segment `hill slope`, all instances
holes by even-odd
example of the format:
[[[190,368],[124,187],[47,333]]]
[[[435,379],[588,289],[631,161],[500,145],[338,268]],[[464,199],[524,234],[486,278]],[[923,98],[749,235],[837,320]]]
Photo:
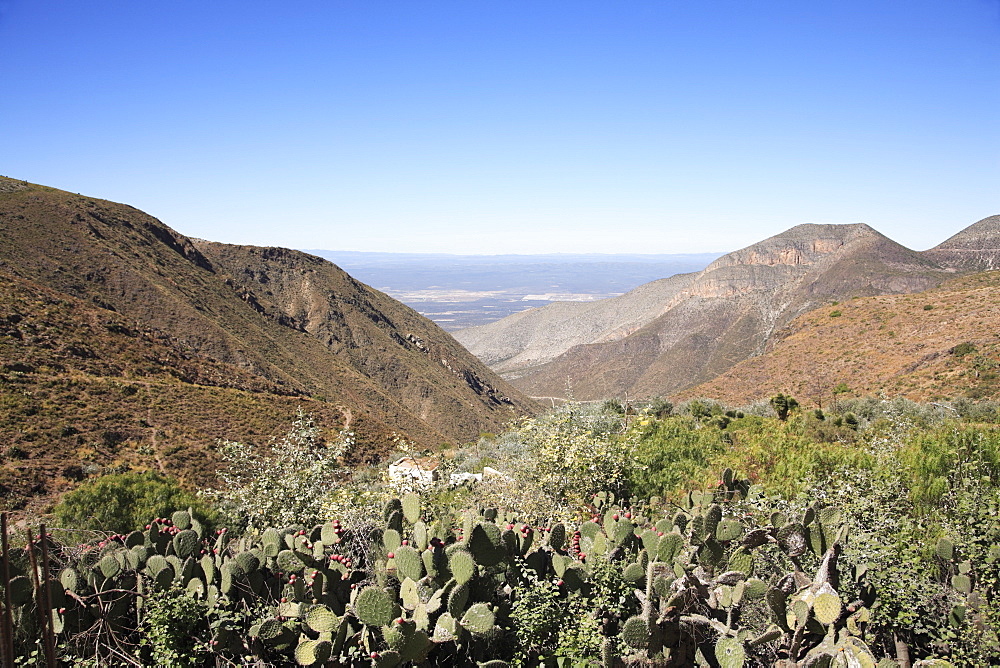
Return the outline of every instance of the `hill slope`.
[[[182,352],[166,335],[107,310],[0,271],[0,441],[4,442],[0,470],[0,492],[6,508],[16,508],[33,497],[45,499],[92,473],[122,467],[159,470],[195,487],[212,484],[215,461],[214,444],[218,439],[231,438],[260,443],[285,433],[298,407],[310,413],[325,427],[324,439],[334,438],[339,429],[348,427],[370,442],[385,442],[383,449],[350,452],[351,458],[378,457],[390,447],[385,425],[362,418],[354,419],[349,412],[330,403],[292,393],[263,378],[234,366]]]
[[[454,334],[457,340],[474,352],[492,368],[502,373],[510,371],[515,378],[519,370],[531,368],[550,361],[575,345],[620,339],[635,331],[664,312],[679,293],[687,287],[697,274],[680,274],[675,276],[644,284],[620,296],[592,302],[559,302],[512,315],[494,324],[460,330]]]
[[[428,447],[475,438],[481,431],[497,431],[512,418],[535,409],[534,405],[483,365],[437,326],[391,298],[356,281],[330,263],[304,253],[283,249],[242,247],[191,240],[132,207],[0,177],[0,272],[117,314],[127,328],[152,331],[179,356],[224,365],[225,373],[235,369],[279,395],[319,398],[335,410],[371,427],[371,439],[360,446],[382,450],[394,432]]]
[[[983,271],[1000,269],[1000,214],[982,219],[924,253],[929,258],[943,266],[966,271]]]
[[[682,397],[707,396],[738,405],[786,392],[815,405],[831,399],[835,387],[860,395],[886,394],[920,400],[965,396],[978,399],[1000,399],[1000,272],[988,272],[950,280],[941,287],[916,294],[863,298],[817,309],[794,320],[777,335],[765,354],[743,361],[719,377],[684,392]]]
[[[809,225],[798,227],[720,258],[699,274],[676,277],[670,291],[664,291],[658,303],[640,303],[641,289],[623,296],[617,309],[637,315],[624,328],[601,322],[602,336],[566,348],[556,357],[557,344],[542,348],[548,356],[535,356],[531,347],[498,355],[496,343],[513,339],[501,329],[504,321],[478,329],[475,340],[461,331],[457,337],[486,360],[503,359],[496,366],[523,391],[534,396],[566,396],[567,391],[580,400],[627,394],[638,396],[664,395],[710,379],[744,359],[762,352],[771,334],[798,315],[830,301],[857,296],[918,291],[932,287],[951,274],[935,262],[888,239],[866,225]],[[535,325],[539,332],[561,331],[570,318],[553,318]],[[522,314],[523,322],[544,317],[544,308],[533,314]],[[573,310],[573,317],[586,318],[579,308]],[[570,343],[572,338],[565,336],[560,341]]]

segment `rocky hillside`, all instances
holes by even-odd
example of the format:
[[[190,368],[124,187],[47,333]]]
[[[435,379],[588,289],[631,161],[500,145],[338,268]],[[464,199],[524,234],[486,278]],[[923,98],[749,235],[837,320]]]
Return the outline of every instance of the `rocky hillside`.
[[[983,271],[1000,269],[1000,214],[981,220],[924,253],[928,257],[942,266],[964,271]]]
[[[824,304],[857,296],[910,293],[931,288],[955,273],[956,268],[942,265],[932,257],[901,246],[866,225],[809,225],[802,225],[716,260],[702,272],[644,286],[617,299],[616,304],[559,305],[520,314],[518,323],[509,318],[484,327],[458,332],[456,337],[529,395],[597,399],[609,396],[664,396],[713,378],[744,359],[763,352],[772,334],[797,316]],[[628,314],[616,323],[613,317],[590,319],[587,311],[604,315],[610,311]]]
[[[394,433],[427,447],[473,439],[482,431],[498,431],[510,420],[536,407],[439,328],[404,305],[354,280],[334,265],[319,258],[287,249],[228,246],[189,239],[152,217],[131,207],[0,177],[0,270],[14,283],[46,292],[45,300],[76,300],[101,314],[82,317],[86,323],[111,318],[129,331],[149,333],[165,351],[163,359],[183,358],[199,368],[189,384],[201,387],[206,374],[219,376],[228,389],[295,399],[228,409],[267,412],[289,425],[297,402],[317,401],[325,404],[326,427],[366,425],[358,449],[384,454]],[[5,364],[18,364],[18,356],[30,356],[42,342],[22,332],[20,338],[9,332],[2,340],[11,346]],[[208,449],[219,436],[240,439],[255,436],[234,431],[206,431],[183,442]],[[48,334],[48,345],[62,347],[61,331],[85,331],[67,325]],[[0,312],[0,320],[32,316],[30,303],[16,312]],[[19,383],[39,373],[37,364],[17,372]],[[28,460],[5,461],[6,467],[29,467]],[[114,354],[97,354],[113,370]],[[133,413],[132,421],[147,420],[145,410]],[[94,411],[118,409],[98,403]],[[182,414],[170,418],[184,424]],[[157,443],[168,448],[182,443]]]
[[[670,305],[695,278],[698,274],[681,274],[644,284],[621,296],[590,302],[556,302],[540,308],[523,311],[489,325],[464,329],[455,333],[456,338],[495,370],[517,377],[518,370],[535,367],[550,361],[575,345],[616,340],[631,334],[669,309]]]
[[[838,395],[875,395],[902,396],[922,401],[965,396],[976,399],[1000,399],[1000,272],[994,271],[953,279],[936,289],[909,295],[893,295],[853,299],[843,303],[824,306],[798,318],[778,332],[764,354],[739,363],[719,377],[684,392],[680,398],[707,396],[736,405],[770,397],[779,392],[790,393],[809,405],[822,405]]]

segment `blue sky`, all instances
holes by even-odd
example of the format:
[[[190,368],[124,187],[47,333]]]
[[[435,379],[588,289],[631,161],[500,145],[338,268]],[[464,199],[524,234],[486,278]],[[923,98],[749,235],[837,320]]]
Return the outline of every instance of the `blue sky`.
[[[381,0],[271,3],[0,0],[0,174],[138,206],[187,235],[233,243],[347,250],[473,253],[613,252],[671,253],[734,250],[803,222],[865,222],[910,248],[926,249],[984,216],[1000,213],[1000,0],[593,1]]]

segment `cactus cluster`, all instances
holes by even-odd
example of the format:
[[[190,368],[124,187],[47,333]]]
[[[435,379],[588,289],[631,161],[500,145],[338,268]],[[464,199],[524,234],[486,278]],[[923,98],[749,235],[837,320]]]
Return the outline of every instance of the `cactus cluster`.
[[[175,587],[213,609],[256,611],[247,624],[213,623],[206,649],[221,656],[302,665],[476,665],[500,668],[513,658],[514,610],[528,583],[544,582],[558,596],[585,604],[595,593],[597,568],[614,573],[633,593],[615,609],[605,606],[579,611],[593,616],[603,640],[592,664],[685,666],[706,662],[728,668],[763,662],[805,666],[876,665],[864,638],[874,594],[862,569],[837,568],[848,534],[838,509],[816,503],[796,517],[776,510],[766,522],[756,522],[738,502],[755,492],[727,469],[715,489],[689,493],[678,507],[668,507],[659,499],[631,503],[605,493],[593,498],[589,518],[574,525],[530,521],[489,508],[427,516],[417,494],[389,501],[377,528],[347,530],[334,520],[316,527],[269,528],[258,535],[232,537],[224,530],[208,533],[186,510],[150,523],[145,530],[105,540],[60,570],[52,601],[54,629],[67,638],[100,624],[135,629],[149,595]],[[26,606],[32,589],[24,574],[17,574],[9,584],[14,605]],[[942,542],[936,551],[942,560],[953,560],[955,550]],[[969,571],[958,568],[955,588],[963,588]]]

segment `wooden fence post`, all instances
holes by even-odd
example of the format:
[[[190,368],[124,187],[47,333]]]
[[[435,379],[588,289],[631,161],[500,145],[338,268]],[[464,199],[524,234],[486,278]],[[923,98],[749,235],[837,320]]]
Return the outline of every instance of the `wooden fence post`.
[[[3,657],[4,665],[8,668],[14,668],[14,645],[12,615],[12,607],[10,593],[9,543],[8,542],[8,514],[4,511],[0,516],[0,533],[2,533],[2,567],[4,582],[4,605],[2,625],[3,629]]]

